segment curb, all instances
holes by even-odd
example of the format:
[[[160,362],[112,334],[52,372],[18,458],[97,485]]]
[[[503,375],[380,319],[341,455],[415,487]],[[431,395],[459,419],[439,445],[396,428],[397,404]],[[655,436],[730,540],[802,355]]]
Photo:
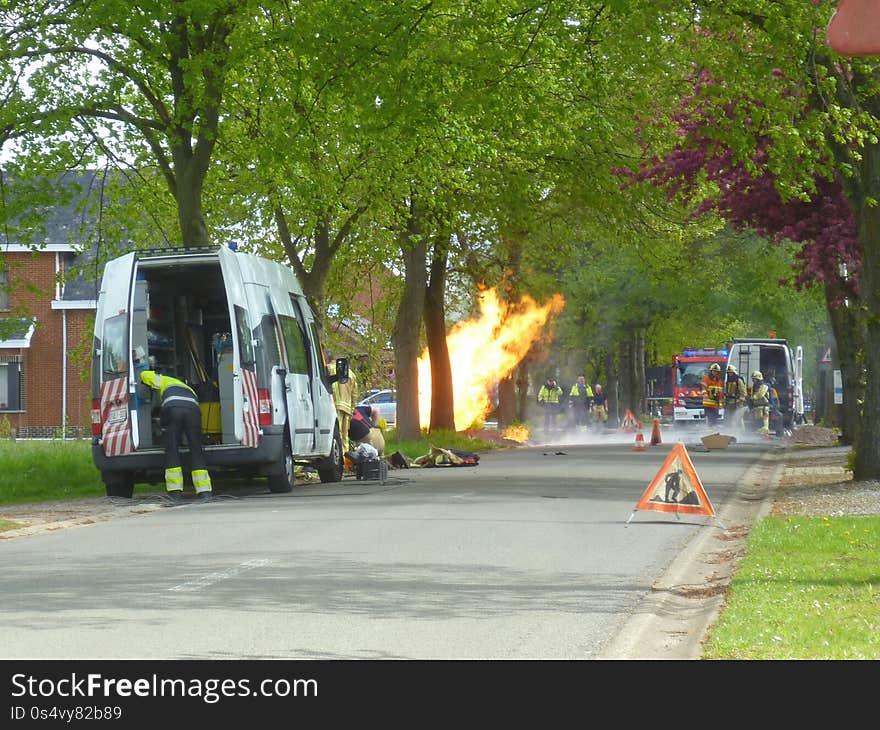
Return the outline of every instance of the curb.
[[[703,641],[708,630],[717,619],[724,605],[727,587],[735,570],[752,525],[770,513],[777,486],[784,468],[784,446],[766,453],[748,469],[737,486],[736,495],[717,516],[717,522],[709,523],[696,531],[676,560],[655,583],[631,616],[595,658],[602,660],[692,660],[701,658]]]

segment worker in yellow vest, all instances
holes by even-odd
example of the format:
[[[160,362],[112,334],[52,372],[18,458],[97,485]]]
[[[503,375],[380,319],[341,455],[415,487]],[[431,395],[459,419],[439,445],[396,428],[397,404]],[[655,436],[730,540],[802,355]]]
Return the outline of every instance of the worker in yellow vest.
[[[539,405],[543,408],[544,414],[543,422],[545,432],[548,433],[555,431],[557,427],[557,419],[562,403],[564,392],[555,379],[550,377],[540,389],[537,398]]]
[[[167,497],[174,503],[183,502],[184,477],[179,450],[185,437],[191,456],[191,475],[197,498],[202,501],[212,500],[212,485],[206,462],[202,438],[202,416],[198,399],[194,391],[184,382],[168,375],[160,374],[149,368],[149,362],[143,359],[134,362],[141,383],[158,392],[161,404],[161,423],[165,430],[165,480]]]

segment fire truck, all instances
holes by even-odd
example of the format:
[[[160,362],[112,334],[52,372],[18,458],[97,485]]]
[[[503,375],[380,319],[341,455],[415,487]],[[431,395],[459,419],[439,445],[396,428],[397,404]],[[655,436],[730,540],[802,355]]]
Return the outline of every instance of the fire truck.
[[[673,372],[672,385],[674,423],[683,423],[705,422],[705,415],[702,403],[701,382],[712,363],[719,363],[723,379],[726,369],[729,352],[726,348],[688,348],[673,357]],[[723,415],[723,406],[718,412]]]

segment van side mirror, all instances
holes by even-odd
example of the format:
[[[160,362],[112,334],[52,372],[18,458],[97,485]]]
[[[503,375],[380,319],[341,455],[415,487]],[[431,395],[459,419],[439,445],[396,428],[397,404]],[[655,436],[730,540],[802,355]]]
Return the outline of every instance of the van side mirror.
[[[347,358],[337,358],[335,365],[335,374],[330,377],[331,382],[337,382],[341,384],[346,384],[349,380],[349,362]]]

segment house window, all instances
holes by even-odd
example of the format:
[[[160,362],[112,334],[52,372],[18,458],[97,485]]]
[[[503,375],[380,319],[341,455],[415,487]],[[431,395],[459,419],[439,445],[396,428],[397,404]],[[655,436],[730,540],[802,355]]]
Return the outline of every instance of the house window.
[[[9,363],[0,363],[0,411],[17,411],[21,410],[20,386],[21,376],[21,364],[16,362]]]
[[[0,271],[0,311],[9,311],[8,279],[8,271],[4,269]]]

